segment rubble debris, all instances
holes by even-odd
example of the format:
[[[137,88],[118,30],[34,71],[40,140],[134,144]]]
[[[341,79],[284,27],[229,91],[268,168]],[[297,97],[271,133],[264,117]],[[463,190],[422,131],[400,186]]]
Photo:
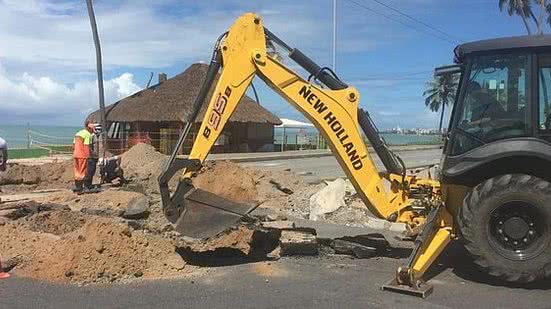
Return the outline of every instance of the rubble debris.
[[[263,228],[281,230],[287,230],[294,229],[296,224],[292,221],[287,220],[283,220],[281,221],[271,221],[261,222],[261,225]]]
[[[280,254],[281,256],[300,255],[314,255],[318,254],[318,244],[315,232],[315,230],[309,229],[297,229],[293,230],[283,230],[280,237],[279,244],[281,249]]]
[[[228,249],[232,249],[240,252],[245,255],[251,254],[253,237],[255,230],[245,225],[242,225],[236,228],[231,229],[216,237],[203,241],[198,240],[188,245],[187,247],[194,252],[206,252],[224,248]]]
[[[229,265],[255,261],[260,261],[270,259],[268,255],[276,250],[279,244],[280,231],[258,229],[252,226],[242,225],[215,237],[204,242],[198,240],[191,242],[187,242],[181,247],[179,247],[177,251],[189,264],[203,267]]]
[[[321,242],[331,247],[336,254],[344,254],[353,256],[361,259],[373,257],[373,256],[383,254],[390,248],[390,244],[382,234],[376,233],[371,233],[371,234],[352,236],[354,237],[346,237],[330,240],[321,240]]]
[[[320,219],[326,214],[331,213],[346,205],[344,200],[345,194],[346,182],[342,179],[339,178],[331,182],[327,182],[327,186],[322,189],[310,197],[310,208],[309,219],[315,221]]]
[[[37,213],[42,212],[54,210],[65,210],[69,209],[67,206],[63,205],[47,203],[48,204],[38,203],[34,201],[21,202],[23,203],[10,204],[0,208],[0,217],[4,217],[11,220],[17,220],[17,219]]]
[[[85,214],[97,216],[108,217],[118,217],[123,215],[124,214],[124,210],[120,209],[98,208],[83,208],[79,211]]]
[[[332,240],[331,246],[335,251],[336,254],[342,254],[351,255],[357,258],[363,259],[372,257],[376,254],[377,250],[376,248],[365,246],[361,244],[340,239]]]
[[[279,183],[272,179],[268,182],[272,184],[273,184],[275,188],[284,193],[289,195],[295,193],[290,189],[288,188],[283,186]]]
[[[128,205],[126,209],[122,215],[122,218],[135,220],[136,219],[144,219],[149,213],[149,201],[147,197],[143,196],[142,197],[138,197],[131,200]]]
[[[351,237],[343,237],[339,239],[343,240],[356,243],[361,244],[365,246],[377,248],[379,250],[386,250],[390,245],[388,241],[386,240],[385,236],[379,233],[369,233],[371,234],[359,235]]]

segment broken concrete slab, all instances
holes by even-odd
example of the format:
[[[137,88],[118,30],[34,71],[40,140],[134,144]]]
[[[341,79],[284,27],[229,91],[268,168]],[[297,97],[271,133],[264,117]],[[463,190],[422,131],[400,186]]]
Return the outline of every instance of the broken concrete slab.
[[[300,255],[318,255],[318,244],[315,232],[307,229],[303,229],[301,230],[282,230],[279,243],[281,249],[280,254],[281,256]]]
[[[122,215],[123,218],[128,219],[142,219],[147,217],[149,213],[149,202],[148,197],[144,196],[142,197],[138,197],[131,200],[128,205],[126,209]]]
[[[310,208],[309,219],[315,221],[321,219],[325,214],[333,212],[346,205],[344,199],[346,192],[346,181],[340,178],[331,182],[327,182],[327,186],[322,189],[310,197]]]
[[[338,239],[346,241],[356,243],[365,246],[375,248],[379,250],[383,250],[389,247],[391,245],[385,237],[385,236],[379,233],[372,233],[368,234],[352,236],[346,236]]]
[[[353,242],[340,239],[335,239],[337,240],[332,241],[331,246],[335,251],[335,253],[340,254],[344,254],[353,256],[357,258],[362,259],[369,258],[375,256],[377,252],[376,248],[365,246],[361,244]]]
[[[269,229],[283,230],[287,230],[294,229],[296,224],[292,221],[287,220],[283,220],[281,221],[277,221],[261,222],[261,227]]]

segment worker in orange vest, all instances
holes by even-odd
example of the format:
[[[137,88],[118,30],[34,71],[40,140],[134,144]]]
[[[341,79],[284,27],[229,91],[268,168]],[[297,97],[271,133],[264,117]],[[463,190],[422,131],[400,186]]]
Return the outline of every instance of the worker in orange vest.
[[[83,183],[86,176],[87,170],[87,162],[90,156],[90,147],[92,140],[92,135],[95,131],[95,127],[93,123],[89,121],[86,121],[83,129],[77,132],[74,138],[74,150],[73,154],[74,164],[74,171],[75,187],[73,191],[80,195],[83,191]]]

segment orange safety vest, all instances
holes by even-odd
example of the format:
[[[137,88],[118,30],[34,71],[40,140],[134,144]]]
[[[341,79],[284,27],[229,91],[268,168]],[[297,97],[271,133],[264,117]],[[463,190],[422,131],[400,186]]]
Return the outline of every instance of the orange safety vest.
[[[75,135],[74,142],[74,148],[73,157],[82,159],[89,158],[90,156],[90,146],[92,138],[92,137],[91,133],[87,130],[86,129],[82,129]]]

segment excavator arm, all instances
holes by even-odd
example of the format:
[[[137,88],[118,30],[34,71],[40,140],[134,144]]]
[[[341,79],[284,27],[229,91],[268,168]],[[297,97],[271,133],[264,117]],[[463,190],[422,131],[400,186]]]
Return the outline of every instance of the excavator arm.
[[[404,166],[400,159],[391,152],[380,137],[368,113],[359,108],[360,96],[357,90],[341,81],[330,69],[320,67],[300,51],[290,47],[262,25],[261,18],[251,12],[240,17],[230,29],[217,41],[206,80],[197,98],[191,120],[195,119],[207,97],[213,83],[218,79],[188,158],[182,160],[176,156],[192,126],[192,121],[186,125],[173,153],[159,179],[164,212],[168,219],[176,225],[176,230],[195,237],[207,237],[222,230],[226,226],[249,216],[256,206],[234,203],[193,187],[191,179],[192,173],[200,168],[255,76],[259,78],[307,117],[327,140],[332,151],[361,198],[372,213],[385,220],[405,223],[411,229],[418,229],[428,221],[427,227],[421,234],[423,242],[417,241],[414,253],[406,265],[399,270],[393,286],[404,286],[419,290],[422,275],[450,240],[452,236],[451,218],[440,204],[438,196],[439,184],[431,180],[422,180],[406,175]],[[277,56],[269,52],[267,46],[275,45],[286,51],[289,57],[311,74],[307,80],[279,61]],[[386,169],[387,173],[380,173],[371,158],[360,131],[364,132]],[[170,194],[168,182],[178,171],[184,169],[174,194]]]

